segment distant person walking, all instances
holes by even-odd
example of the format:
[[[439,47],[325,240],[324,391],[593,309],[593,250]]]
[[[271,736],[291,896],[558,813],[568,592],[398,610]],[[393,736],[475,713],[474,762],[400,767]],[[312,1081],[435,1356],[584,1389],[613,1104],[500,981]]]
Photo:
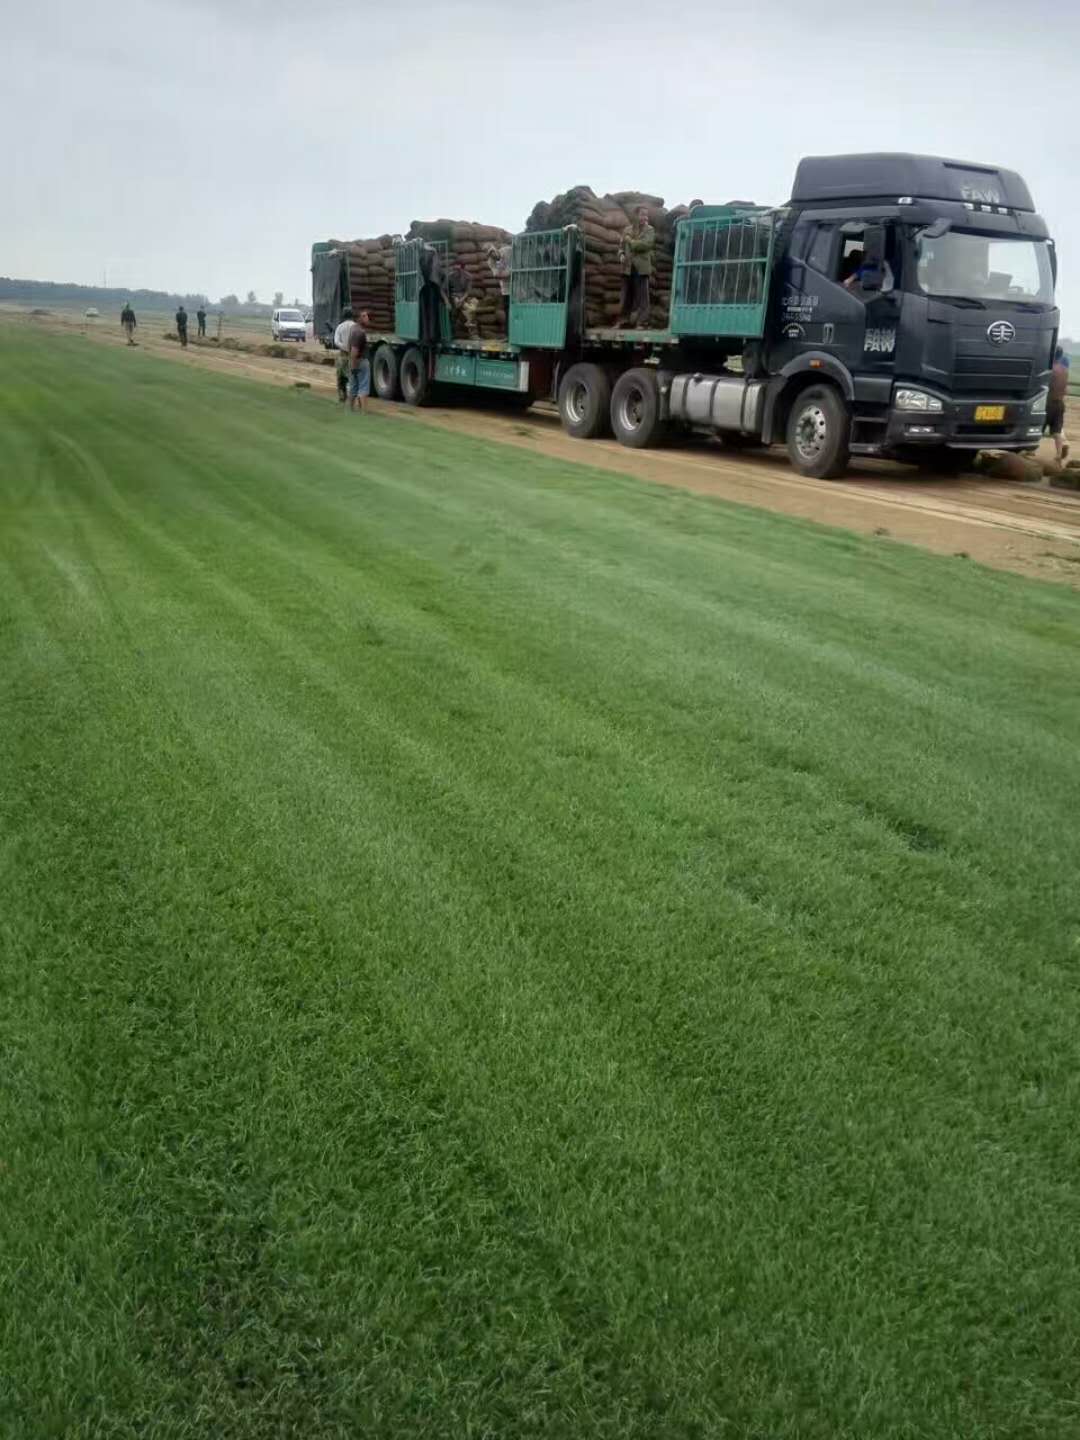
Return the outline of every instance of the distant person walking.
[[[620,246],[620,256],[622,272],[622,289],[619,326],[624,327],[647,328],[650,309],[650,286],[656,242],[655,230],[650,223],[648,209],[639,205],[632,224],[624,233]]]
[[[1053,437],[1056,459],[1060,465],[1068,457],[1069,447],[1064,438],[1064,426],[1069,375],[1069,364],[1062,347],[1057,347],[1051,375],[1047,405],[1045,430]]]
[[[346,307],[342,313],[342,318],[334,332],[333,343],[337,352],[336,373],[338,399],[341,404],[348,403],[349,361],[350,338],[354,325],[353,309]]]
[[[197,321],[197,334],[199,338],[205,338],[206,334],[206,324],[207,314],[204,306],[201,303],[196,313]]]
[[[188,341],[187,329],[188,319],[188,315],[182,302],[176,313],[175,318],[177,329],[177,333],[182,347],[186,348]]]
[[[134,334],[137,324],[135,313],[128,301],[122,309],[120,321],[127,338],[128,346],[135,346]]]

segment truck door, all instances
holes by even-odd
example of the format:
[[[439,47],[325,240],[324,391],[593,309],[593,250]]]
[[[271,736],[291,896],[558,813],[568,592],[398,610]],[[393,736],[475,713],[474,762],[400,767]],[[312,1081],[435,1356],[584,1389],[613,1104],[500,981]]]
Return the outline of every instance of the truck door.
[[[804,219],[797,225],[785,264],[768,363],[776,371],[806,352],[822,351],[836,357],[852,374],[882,365],[891,366],[896,346],[898,296],[895,292],[895,258],[884,271],[886,282],[881,290],[869,292],[857,282],[871,239],[871,225],[859,219],[829,218]],[[885,232],[886,256],[892,244],[891,232]]]

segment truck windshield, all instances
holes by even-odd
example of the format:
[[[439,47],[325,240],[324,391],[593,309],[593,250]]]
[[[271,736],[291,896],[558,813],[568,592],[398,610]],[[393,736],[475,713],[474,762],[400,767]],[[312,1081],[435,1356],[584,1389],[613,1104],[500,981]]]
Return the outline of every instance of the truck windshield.
[[[1000,238],[953,230],[937,238],[917,237],[917,271],[919,288],[927,295],[946,298],[963,298],[991,302],[1025,302],[1052,305],[1054,296],[1053,274],[1046,242],[1019,238]]]

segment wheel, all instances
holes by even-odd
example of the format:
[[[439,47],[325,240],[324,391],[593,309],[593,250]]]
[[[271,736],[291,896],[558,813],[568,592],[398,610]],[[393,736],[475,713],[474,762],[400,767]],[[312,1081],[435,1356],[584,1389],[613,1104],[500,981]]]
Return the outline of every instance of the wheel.
[[[799,394],[790,410],[787,426],[787,448],[792,465],[802,475],[815,478],[839,478],[846,472],[850,457],[851,417],[845,402],[832,385],[812,386]]]
[[[377,398],[387,401],[396,401],[401,399],[401,383],[400,372],[401,368],[398,355],[390,345],[381,344],[376,348],[372,361],[372,385]]]
[[[570,367],[559,384],[558,405],[562,425],[565,431],[575,438],[590,439],[609,434],[611,393],[611,383],[605,371],[595,364],[580,362]]]
[[[661,417],[659,389],[655,372],[647,368],[634,368],[624,373],[617,381],[612,394],[611,407],[612,424],[616,439],[623,445],[634,448],[643,448],[655,444],[664,434],[666,426]]]
[[[400,384],[402,395],[406,403],[415,406],[423,406],[428,402],[431,388],[425,356],[418,346],[410,346],[405,352],[400,364]]]

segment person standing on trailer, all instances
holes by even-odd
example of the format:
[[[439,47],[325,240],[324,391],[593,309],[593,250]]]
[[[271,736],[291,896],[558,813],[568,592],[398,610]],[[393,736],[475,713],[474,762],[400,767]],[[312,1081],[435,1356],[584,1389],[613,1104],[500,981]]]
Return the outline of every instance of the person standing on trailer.
[[[650,285],[656,241],[655,231],[650,223],[648,209],[639,205],[632,224],[624,233],[620,246],[620,256],[622,272],[622,290],[619,326],[631,328],[647,328],[650,309]]]
[[[175,319],[178,337],[182,347],[186,348],[188,341],[187,329],[188,315],[182,302],[176,312]]]
[[[353,310],[347,306],[342,313],[342,319],[334,331],[333,343],[337,352],[336,375],[338,399],[340,403],[346,404],[348,400],[349,360],[350,337],[354,326]]]
[[[511,257],[511,245],[507,243],[500,246],[491,243],[486,251],[490,270],[498,284],[506,334],[509,338]]]
[[[128,346],[135,346],[134,333],[137,324],[136,317],[130,302],[126,302],[121,313],[121,325],[126,335]]]

